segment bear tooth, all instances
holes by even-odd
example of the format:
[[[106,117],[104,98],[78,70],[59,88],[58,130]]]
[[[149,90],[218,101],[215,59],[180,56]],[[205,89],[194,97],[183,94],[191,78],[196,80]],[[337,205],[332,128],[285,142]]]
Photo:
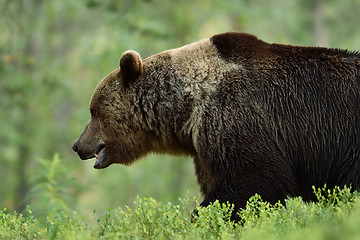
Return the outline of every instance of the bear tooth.
[[[95,153],[96,154],[94,154],[96,159],[98,159],[99,156]]]

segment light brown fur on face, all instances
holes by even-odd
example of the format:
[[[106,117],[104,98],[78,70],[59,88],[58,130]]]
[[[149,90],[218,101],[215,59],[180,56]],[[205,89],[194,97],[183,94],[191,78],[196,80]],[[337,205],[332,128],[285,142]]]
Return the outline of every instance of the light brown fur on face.
[[[135,97],[134,93],[130,87],[126,86],[135,80],[128,81],[124,79],[121,70],[115,70],[101,82],[94,93],[90,106],[90,109],[95,109],[95,115],[91,121],[96,121],[100,127],[99,129],[106,147],[107,155],[107,163],[104,167],[113,163],[121,163],[127,165],[149,152],[150,145],[150,137],[144,135],[142,121],[136,113],[133,105]]]
[[[113,163],[121,163],[126,165],[141,157],[148,152],[147,147],[149,138],[141,133],[141,121],[137,121],[132,104],[135,96],[130,87],[141,76],[142,70],[142,62],[140,57],[135,51],[127,51],[122,56],[119,63],[120,68],[116,69],[102,80],[96,88],[92,97],[90,105],[91,118],[88,126],[77,142],[79,154],[83,151],[90,153],[87,158],[82,157],[83,160],[96,155],[100,145],[105,145],[106,159],[102,162],[94,164],[96,168],[104,168]],[[90,131],[97,134],[100,141],[93,143],[93,147],[89,144],[86,145],[82,143],[93,137]]]

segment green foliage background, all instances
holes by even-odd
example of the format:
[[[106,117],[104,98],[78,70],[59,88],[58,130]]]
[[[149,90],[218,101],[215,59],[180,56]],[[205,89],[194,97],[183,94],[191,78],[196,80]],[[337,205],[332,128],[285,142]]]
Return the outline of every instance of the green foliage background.
[[[54,217],[61,211],[79,210],[90,222],[93,214],[103,216],[109,208],[132,206],[137,195],[175,204],[180,203],[178,198],[200,198],[191,159],[184,157],[152,155],[130,167],[114,166],[100,171],[92,169],[93,161],[81,162],[70,148],[89,120],[88,103],[96,84],[113,69],[117,68],[120,55],[127,49],[133,49],[139,52],[143,58],[164,50],[177,47],[224,31],[240,31],[252,33],[265,41],[302,45],[326,46],[356,50],[360,49],[360,37],[358,25],[360,21],[360,2],[355,0],[299,0],[295,1],[269,0],[198,0],[194,1],[132,0],[0,0],[0,148],[1,160],[0,208],[25,213],[26,205],[30,205],[34,215],[39,218]]]

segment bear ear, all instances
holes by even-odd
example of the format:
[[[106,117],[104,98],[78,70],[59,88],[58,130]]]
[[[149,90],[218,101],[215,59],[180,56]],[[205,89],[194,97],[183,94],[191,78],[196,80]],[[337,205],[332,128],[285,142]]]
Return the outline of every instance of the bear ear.
[[[124,52],[121,57],[119,62],[120,70],[120,74],[123,74],[124,78],[124,84],[128,84],[134,81],[139,77],[142,75],[142,70],[143,66],[142,64],[142,60],[140,56],[137,52],[132,50],[127,50],[129,51]]]

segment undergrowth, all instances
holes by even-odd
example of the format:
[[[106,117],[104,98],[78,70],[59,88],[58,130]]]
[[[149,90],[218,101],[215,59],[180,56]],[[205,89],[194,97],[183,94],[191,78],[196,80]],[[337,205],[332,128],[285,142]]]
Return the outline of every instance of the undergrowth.
[[[313,189],[318,199],[318,203],[305,203],[299,198],[286,199],[286,207],[279,203],[274,205],[264,202],[258,194],[249,199],[246,208],[240,211],[241,223],[234,223],[229,220],[232,208],[231,204],[221,204],[217,202],[206,208],[197,208],[197,214],[193,215],[193,209],[197,205],[195,199],[182,200],[179,205],[159,202],[152,198],[137,198],[135,202],[135,208],[127,208],[110,209],[103,218],[96,219],[96,225],[89,225],[80,212],[65,211],[60,214],[53,214],[42,220],[37,219],[28,206],[26,214],[10,213],[5,209],[0,211],[0,239],[134,239],[360,239],[360,211],[359,192],[351,193],[349,188],[326,189],[325,187],[321,189]]]
[[[181,200],[180,204],[164,203],[159,202],[152,198],[142,198],[138,197],[135,201],[135,207],[130,207],[111,209],[103,216],[99,218],[94,214],[95,222],[85,218],[89,214],[71,210],[68,205],[73,199],[67,190],[67,186],[74,183],[73,179],[68,179],[67,170],[56,153],[52,160],[39,159],[38,171],[32,179],[35,186],[30,192],[29,197],[32,206],[27,207],[25,214],[10,212],[5,209],[0,210],[0,239],[135,239],[257,239],[360,239],[360,197],[358,192],[351,192],[350,187],[329,189],[325,187],[313,190],[318,200],[316,203],[304,203],[300,197],[287,199],[285,206],[279,203],[272,205],[263,201],[258,194],[250,198],[245,208],[238,213],[241,220],[238,224],[229,220],[233,209],[233,205],[216,202],[205,208],[200,208],[196,199],[189,199]]]

